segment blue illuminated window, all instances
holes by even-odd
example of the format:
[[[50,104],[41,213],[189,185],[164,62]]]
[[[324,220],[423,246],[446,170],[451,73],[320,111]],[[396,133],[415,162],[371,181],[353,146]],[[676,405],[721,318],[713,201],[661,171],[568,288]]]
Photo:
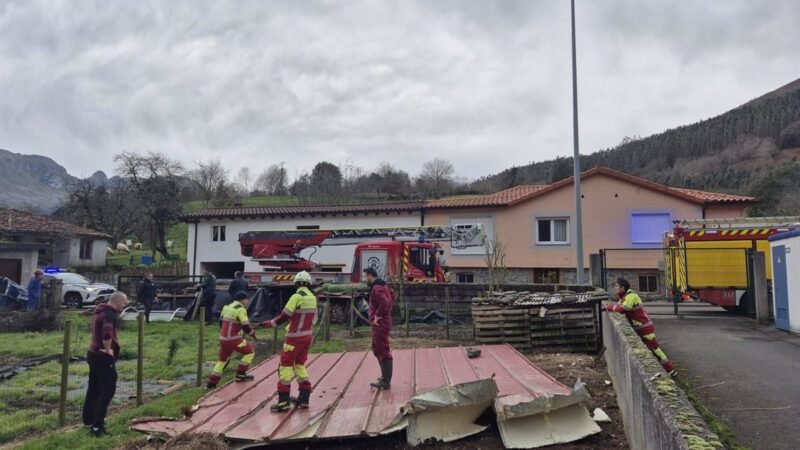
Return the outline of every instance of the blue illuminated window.
[[[670,213],[633,213],[631,216],[631,242],[634,244],[663,244],[664,233],[671,229]]]

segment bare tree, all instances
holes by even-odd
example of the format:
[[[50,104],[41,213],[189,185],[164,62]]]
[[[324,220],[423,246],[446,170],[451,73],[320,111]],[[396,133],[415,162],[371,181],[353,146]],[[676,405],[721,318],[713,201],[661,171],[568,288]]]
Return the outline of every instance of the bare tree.
[[[255,190],[266,193],[268,195],[286,195],[288,191],[288,176],[286,170],[282,165],[274,164],[269,167],[258,176],[255,182]]]
[[[59,215],[69,221],[109,234],[112,238],[113,247],[122,239],[130,235],[136,228],[140,219],[138,203],[134,196],[131,185],[123,180],[114,182],[108,181],[102,184],[98,184],[87,178],[74,181],[68,185],[66,202],[59,212]]]
[[[202,161],[197,162],[197,168],[190,173],[190,178],[196,182],[202,193],[207,207],[214,196],[215,191],[220,182],[224,182],[227,178],[228,171],[223,166],[221,160],[217,158],[206,161]]]
[[[481,240],[485,250],[485,262],[487,266],[488,276],[489,292],[497,291],[505,284],[508,276],[508,272],[506,266],[506,246],[499,238],[497,234],[494,235],[493,239],[489,239],[487,235],[483,234]]]
[[[253,189],[253,177],[249,167],[243,167],[237,172],[236,182],[241,185],[243,191],[245,195],[249,195]]]
[[[139,205],[141,216],[151,234],[151,244],[166,260],[169,256],[168,249],[166,243],[166,232],[171,225],[175,224],[182,210],[182,199],[178,177],[184,172],[181,164],[160,153],[149,153],[145,155],[129,152],[124,152],[113,157],[117,167],[117,174],[124,178],[131,186],[131,193]]]
[[[426,195],[437,198],[447,194],[451,190],[453,183],[453,176],[455,171],[453,165],[448,161],[438,158],[429,161],[424,164],[422,172],[417,180],[418,188],[422,189]]]
[[[222,179],[215,188],[213,198],[210,204],[214,207],[219,207],[228,206],[240,202],[242,197],[241,195],[242,187],[236,183],[229,183]]]

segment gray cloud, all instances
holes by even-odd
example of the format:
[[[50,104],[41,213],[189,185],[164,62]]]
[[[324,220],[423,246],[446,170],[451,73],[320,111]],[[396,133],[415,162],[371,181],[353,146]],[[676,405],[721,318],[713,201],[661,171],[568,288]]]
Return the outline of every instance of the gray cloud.
[[[571,154],[571,97],[568,2],[545,1],[267,2],[185,2],[19,1],[0,3],[0,93],[0,147],[19,152],[49,155],[77,176],[112,168],[112,154],[125,150],[162,150],[187,163],[215,156],[224,158],[233,171],[246,165],[256,170],[284,160],[295,171],[310,169],[318,160],[349,161],[370,168],[386,160],[415,174],[425,161],[436,156],[453,160],[462,176],[477,177],[514,165]],[[791,0],[663,1],[620,0],[578,1],[579,78],[582,152],[613,146],[625,135],[645,135],[713,116],[799,77],[800,48],[796,44],[800,20],[800,5]]]

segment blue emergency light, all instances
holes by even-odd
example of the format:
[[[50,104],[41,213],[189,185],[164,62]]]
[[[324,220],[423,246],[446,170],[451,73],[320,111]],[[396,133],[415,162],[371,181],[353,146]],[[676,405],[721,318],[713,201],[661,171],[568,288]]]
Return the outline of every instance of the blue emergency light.
[[[63,272],[61,268],[57,266],[48,266],[43,269],[43,272],[49,274],[61,273]]]

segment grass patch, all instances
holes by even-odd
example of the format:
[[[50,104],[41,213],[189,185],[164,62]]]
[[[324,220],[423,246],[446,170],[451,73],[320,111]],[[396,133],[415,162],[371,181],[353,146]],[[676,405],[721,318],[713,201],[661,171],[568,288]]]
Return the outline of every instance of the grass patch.
[[[725,448],[732,450],[749,450],[749,448],[737,443],[735,436],[732,429],[729,424],[715,415],[709,410],[705,406],[691,383],[681,378],[675,381],[685,393],[687,397],[711,429],[720,439]]]
[[[53,361],[35,367],[0,384],[0,443],[27,435],[55,430],[57,426],[57,410],[61,372],[61,362]],[[146,325],[144,330],[143,371],[145,385],[166,386],[175,381],[193,384],[196,372],[198,345],[198,322],[156,322]],[[36,333],[5,333],[0,340],[0,356],[27,358],[62,352],[64,331]],[[137,324],[125,321],[119,332],[119,339],[122,350],[117,366],[120,383],[126,383],[126,393],[136,379],[137,343]],[[76,423],[79,419],[86,379],[90,370],[84,361],[76,361],[69,365],[68,387],[70,394],[67,411],[69,423]],[[65,313],[64,320],[71,320],[74,327],[70,345],[73,356],[85,356],[90,338],[89,329],[90,317],[74,313]],[[106,448],[121,442],[110,438],[90,441],[91,447],[82,447],[88,437],[82,429],[78,436],[69,438],[58,436],[46,438],[47,446],[30,448]],[[217,357],[219,328],[216,324],[206,328],[204,343],[204,376],[208,375]],[[335,339],[325,342],[318,338],[310,350],[313,354],[345,351],[345,342]],[[257,361],[270,354],[274,337],[273,331],[260,329],[258,333],[261,342],[266,344],[257,349]],[[173,414],[177,414],[181,406],[194,403],[199,394],[188,400],[181,396],[173,403],[166,403],[165,409],[174,406]],[[115,400],[112,404],[113,409],[132,407],[132,402]],[[277,336],[279,350],[285,334],[285,326],[280,326]],[[224,375],[229,380],[235,371],[229,368]],[[125,424],[129,418],[147,415],[142,413],[135,416],[125,413]],[[142,437],[134,433],[127,433],[130,438]],[[342,331],[347,329],[339,325],[332,328]]]
[[[64,432],[54,433],[36,440],[24,444],[18,448],[27,450],[68,449],[104,449],[115,448],[133,440],[139,439],[144,435],[129,429],[128,424],[132,418],[151,416],[179,417],[181,408],[195,403],[206,391],[202,388],[184,388],[168,396],[159,398],[142,406],[115,414],[107,418],[107,428],[111,435],[103,438],[94,438],[89,435],[87,430],[82,428]]]

